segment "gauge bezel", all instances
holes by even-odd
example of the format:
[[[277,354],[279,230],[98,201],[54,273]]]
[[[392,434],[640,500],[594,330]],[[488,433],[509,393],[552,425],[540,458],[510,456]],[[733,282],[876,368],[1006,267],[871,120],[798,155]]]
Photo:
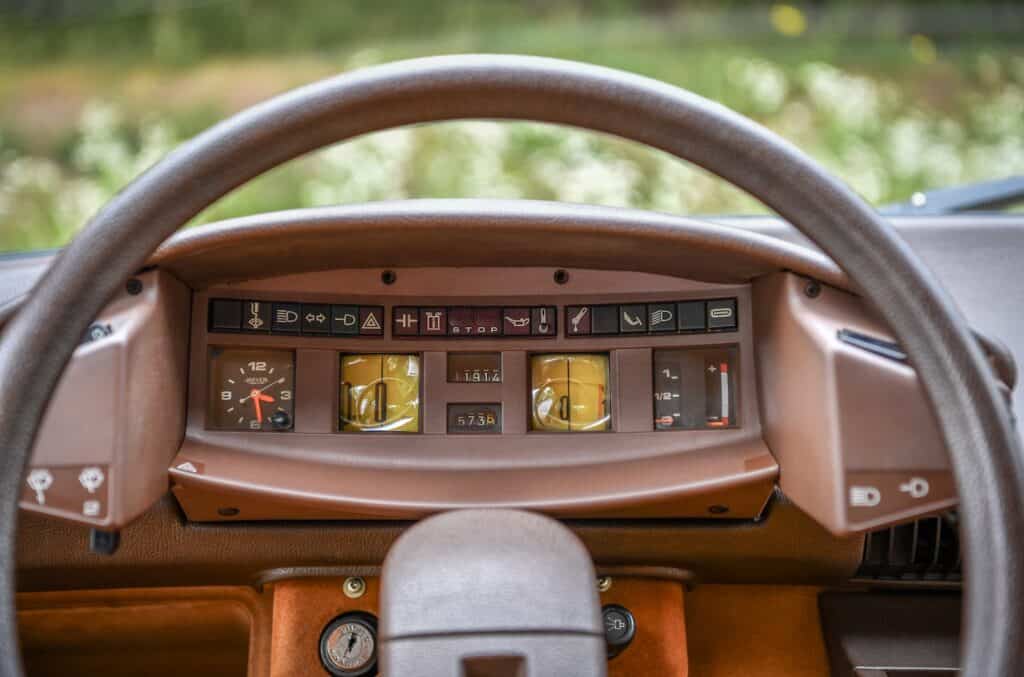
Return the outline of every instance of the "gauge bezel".
[[[322,631],[318,642],[320,661],[325,670],[335,677],[372,677],[377,676],[379,648],[379,642],[376,616],[367,612],[356,611],[345,613],[336,617],[327,624]],[[372,657],[365,667],[354,670],[346,670],[335,666],[329,657],[327,646],[327,638],[338,626],[350,623],[365,626],[370,633],[374,642]]]
[[[615,347],[604,350],[588,351],[562,350],[558,351],[530,351],[526,357],[526,399],[527,403],[526,412],[526,431],[529,436],[552,435],[607,434],[616,432],[616,390],[615,368],[613,364]],[[605,428],[572,429],[571,424],[564,430],[536,427],[534,411],[535,387],[533,380],[535,359],[545,357],[562,357],[570,359],[576,357],[602,357],[605,361],[604,378],[605,396]]]
[[[343,435],[397,435],[402,436],[423,434],[426,405],[424,398],[424,354],[415,351],[345,350],[338,352],[336,359],[335,392],[334,432]],[[364,429],[356,430],[345,430],[341,414],[342,391],[344,358],[355,355],[362,356],[371,356],[383,358],[394,356],[403,357],[416,357],[419,372],[417,376],[417,424],[415,430]]]
[[[207,352],[207,398],[205,416],[205,426],[207,430],[228,432],[267,433],[289,433],[295,430],[295,420],[297,388],[296,380],[296,350],[287,348],[279,348],[229,345],[211,345]],[[223,385],[215,376],[218,361],[234,353],[247,353],[255,355],[273,354],[276,362],[287,362],[291,381],[289,405],[285,407],[290,418],[289,425],[285,428],[241,428],[217,423],[222,414],[219,408],[222,401],[218,396]]]

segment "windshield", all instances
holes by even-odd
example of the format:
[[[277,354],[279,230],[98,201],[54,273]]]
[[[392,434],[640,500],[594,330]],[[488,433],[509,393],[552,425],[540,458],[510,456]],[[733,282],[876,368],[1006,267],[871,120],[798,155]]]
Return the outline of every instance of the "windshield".
[[[0,0],[0,252],[61,246],[119,189],[183,140],[237,110],[295,86],[361,66],[410,57],[461,52],[529,53],[585,61],[632,71],[688,88],[756,119],[805,150],[874,204],[904,201],[917,191],[1024,173],[1024,8],[1003,5],[821,2],[812,6],[745,2],[695,4],[658,0],[578,0],[566,3],[495,0],[398,1],[114,0],[105,3]],[[544,125],[464,121],[377,133],[303,158],[258,179],[197,217],[193,223],[286,208],[418,197],[488,197],[544,199],[646,208],[675,213],[761,213],[765,207],[701,170],[651,150],[600,135]]]

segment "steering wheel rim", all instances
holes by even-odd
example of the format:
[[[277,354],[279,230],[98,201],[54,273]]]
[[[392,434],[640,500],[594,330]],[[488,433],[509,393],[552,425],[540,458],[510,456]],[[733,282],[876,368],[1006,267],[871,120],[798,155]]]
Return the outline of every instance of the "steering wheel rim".
[[[21,677],[15,606],[15,529],[21,485],[39,423],[60,376],[85,328],[116,290],[170,234],[231,189],[288,160],[331,143],[406,124],[470,118],[518,119],[563,124],[612,134],[655,147],[702,166],[760,199],[825,251],[875,306],[904,346],[921,379],[949,449],[961,499],[966,567],[962,669],[969,676],[1024,674],[1024,474],[1017,435],[992,376],[958,309],[907,245],[874,210],[792,145],[725,107],[658,81],[604,68],[538,57],[474,55],[419,59],[366,69],[313,84],[267,101],[218,124],[168,155],[108,203],[53,263],[0,339],[0,493],[0,677]],[[1003,633],[988,632],[991,618],[998,618]]]

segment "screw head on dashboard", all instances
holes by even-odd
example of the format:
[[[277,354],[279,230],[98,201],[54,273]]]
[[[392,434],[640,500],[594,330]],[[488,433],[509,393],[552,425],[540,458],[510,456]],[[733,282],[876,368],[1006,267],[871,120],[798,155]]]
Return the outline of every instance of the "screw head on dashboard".
[[[599,592],[607,592],[612,586],[613,580],[611,576],[599,576],[597,579],[597,587]]]
[[[392,270],[386,270],[381,273],[381,281],[386,285],[390,285],[394,284],[397,280],[397,274]]]
[[[555,283],[561,285],[566,284],[569,280],[569,272],[563,269],[559,269],[554,272],[553,278]]]
[[[816,298],[820,295],[822,290],[820,283],[814,280],[809,280],[805,288],[805,294],[810,298]]]
[[[343,584],[343,591],[346,596],[352,599],[360,598],[366,592],[366,582],[362,577],[356,576],[346,578]]]

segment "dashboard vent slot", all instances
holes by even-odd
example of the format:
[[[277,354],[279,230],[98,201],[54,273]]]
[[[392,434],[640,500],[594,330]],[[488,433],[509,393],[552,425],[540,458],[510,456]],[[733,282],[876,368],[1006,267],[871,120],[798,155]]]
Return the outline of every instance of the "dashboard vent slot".
[[[960,582],[962,577],[961,556],[958,529],[958,516],[955,510],[940,516],[926,518],[869,533],[865,541],[861,565],[855,578],[887,581]]]

